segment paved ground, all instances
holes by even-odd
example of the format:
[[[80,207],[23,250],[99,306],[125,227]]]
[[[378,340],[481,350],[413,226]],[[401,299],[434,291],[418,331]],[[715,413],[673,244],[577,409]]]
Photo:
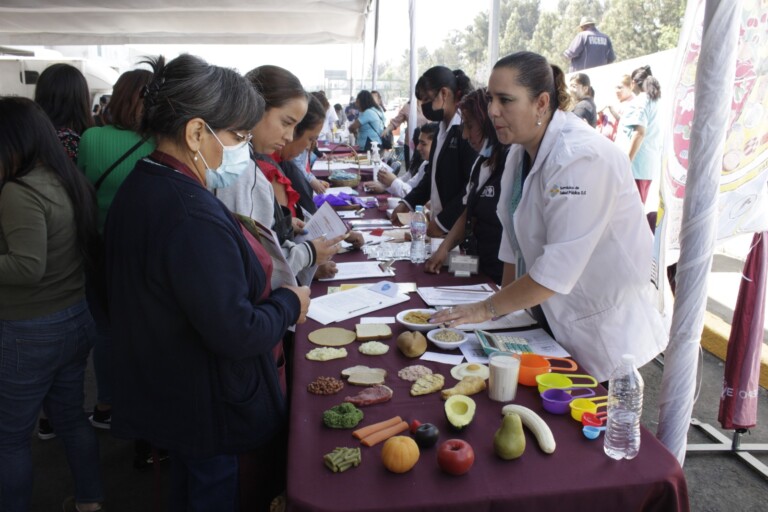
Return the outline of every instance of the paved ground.
[[[768,480],[755,473],[731,454],[689,454],[684,467],[689,489],[691,509],[698,512],[745,511],[763,512],[768,510]],[[165,497],[162,492],[156,498],[153,472],[140,473],[132,467],[133,448],[131,443],[114,439],[106,431],[98,431],[101,447],[101,463],[104,474],[110,512],[138,512],[151,511],[154,500],[158,499],[165,511]],[[43,442],[34,437],[33,452],[36,475],[32,512],[45,512],[58,511],[63,497],[72,494],[72,484],[61,444],[56,440]],[[747,253],[745,248],[732,244],[728,247],[719,249],[713,268],[710,290],[709,310],[729,321],[738,288],[741,264],[740,260]],[[694,409],[694,418],[719,428],[717,418],[724,365],[721,361],[709,353],[704,353],[701,391]],[[658,417],[657,399],[661,380],[662,366],[652,362],[641,370],[646,384],[643,424],[655,433]],[[760,389],[758,425],[743,439],[743,443],[768,443],[768,391]],[[94,400],[95,388],[91,371],[87,383],[86,405],[90,410]],[[688,443],[706,443],[710,440],[692,426],[688,435]],[[162,465],[157,477],[160,489],[164,489],[167,482],[167,467]],[[768,453],[756,456],[768,466]],[[730,439],[732,432],[724,432]]]

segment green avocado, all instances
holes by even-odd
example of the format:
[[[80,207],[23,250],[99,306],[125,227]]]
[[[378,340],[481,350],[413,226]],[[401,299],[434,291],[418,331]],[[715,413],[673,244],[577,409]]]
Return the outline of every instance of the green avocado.
[[[504,415],[501,427],[495,434],[494,439],[494,449],[496,454],[501,458],[505,460],[512,460],[520,457],[524,453],[526,445],[525,437],[520,416],[515,413],[508,413]]]
[[[464,395],[455,395],[448,398],[444,406],[447,419],[450,425],[459,431],[470,424],[475,414],[476,406],[474,400]]]

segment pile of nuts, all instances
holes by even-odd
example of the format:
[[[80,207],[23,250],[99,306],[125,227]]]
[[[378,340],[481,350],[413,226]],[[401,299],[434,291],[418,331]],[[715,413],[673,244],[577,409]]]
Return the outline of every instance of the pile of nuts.
[[[321,376],[307,386],[307,390],[313,394],[322,395],[330,395],[339,392],[344,386],[343,381],[333,377],[327,377]]]

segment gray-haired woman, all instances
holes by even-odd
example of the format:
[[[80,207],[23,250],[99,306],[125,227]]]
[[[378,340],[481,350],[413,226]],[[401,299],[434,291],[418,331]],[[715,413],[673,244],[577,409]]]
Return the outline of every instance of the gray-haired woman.
[[[171,510],[237,510],[238,454],[267,443],[284,428],[286,408],[278,377],[278,364],[274,355],[288,326],[305,320],[309,302],[309,288],[289,287],[270,290],[271,258],[255,239],[206,188],[208,184],[232,181],[248,167],[250,130],[262,116],[265,104],[247,81],[233,70],[210,65],[195,56],[183,55],[166,64],[162,57],[149,61],[155,75],[146,92],[143,128],[157,140],[157,151],[139,161],[114,198],[105,229],[109,301],[114,337],[115,382],[126,383],[115,387],[112,430],[118,436],[144,439],[170,452],[172,469]]]

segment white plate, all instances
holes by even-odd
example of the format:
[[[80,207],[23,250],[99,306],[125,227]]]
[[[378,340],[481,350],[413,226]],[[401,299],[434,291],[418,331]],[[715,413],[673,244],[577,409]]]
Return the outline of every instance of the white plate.
[[[450,372],[453,378],[460,381],[464,376],[478,376],[484,379],[489,379],[489,368],[485,365],[478,363],[473,363],[465,362],[453,367]]]
[[[432,330],[427,334],[427,338],[434,344],[438,347],[445,350],[452,350],[457,348],[464,343],[468,339],[465,333],[457,329],[443,327],[438,330]],[[435,335],[441,330],[445,330],[453,332],[462,336],[461,340],[453,342],[454,341],[441,341],[435,338]]]
[[[439,324],[420,324],[408,322],[403,318],[409,313],[412,312],[423,312],[432,315],[436,313],[436,311],[432,309],[410,309],[402,311],[396,315],[396,320],[397,322],[411,330],[425,332],[439,327]]]

